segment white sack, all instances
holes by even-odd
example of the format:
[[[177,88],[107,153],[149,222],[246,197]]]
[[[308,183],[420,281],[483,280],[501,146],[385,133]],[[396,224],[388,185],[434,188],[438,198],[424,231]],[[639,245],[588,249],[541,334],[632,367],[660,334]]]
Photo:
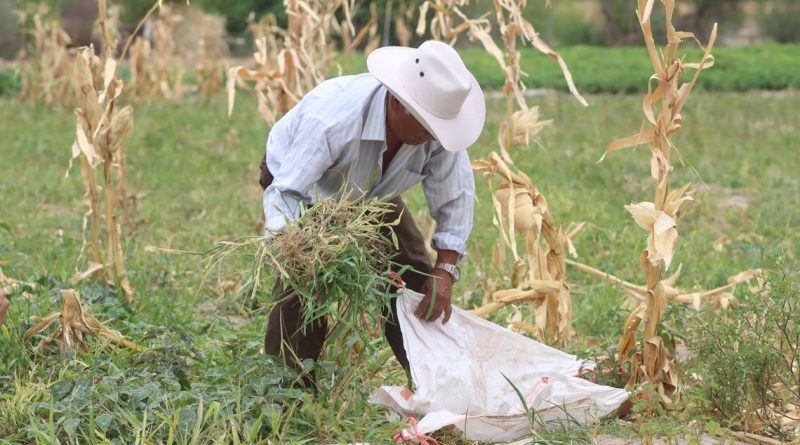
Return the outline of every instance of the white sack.
[[[441,318],[430,323],[417,319],[414,312],[423,295],[403,288],[397,304],[399,321],[416,391],[412,393],[405,387],[382,386],[370,395],[370,403],[388,406],[405,416],[415,416],[418,420],[418,433],[427,434],[452,424],[464,432],[469,440],[508,442],[529,435],[531,426],[518,396],[503,374],[522,392],[528,405],[545,424],[554,420],[574,421],[584,424],[609,414],[629,397],[625,390],[595,384],[576,376],[583,369],[593,369],[594,363],[579,360],[575,357],[513,332],[453,306],[452,316],[446,325],[441,325]],[[408,429],[401,432],[405,438],[413,437],[412,431]]]

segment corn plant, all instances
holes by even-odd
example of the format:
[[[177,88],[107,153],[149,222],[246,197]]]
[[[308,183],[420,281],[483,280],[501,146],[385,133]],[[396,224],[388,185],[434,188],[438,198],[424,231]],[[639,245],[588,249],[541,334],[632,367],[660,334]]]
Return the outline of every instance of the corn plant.
[[[502,156],[507,163],[512,163],[509,152],[512,148],[529,145],[532,137],[552,121],[540,121],[538,107],[529,107],[525,98],[525,86],[522,80],[524,74],[519,64],[520,54],[517,48],[518,43],[529,44],[559,64],[570,91],[581,104],[586,106],[587,102],[580,94],[575,86],[565,61],[541,39],[532,24],[524,18],[522,11],[527,6],[527,0],[494,0],[496,22],[500,31],[503,47],[501,51],[491,35],[491,23],[485,18],[470,21],[461,11],[455,10],[468,26],[470,38],[479,41],[487,52],[493,56],[504,73],[506,80],[502,90],[506,99],[507,114],[505,120],[501,122],[498,143]]]
[[[356,4],[354,0],[350,0],[349,4],[345,0],[342,5],[345,10],[345,17],[338,25],[339,29],[338,31],[342,40],[342,47],[345,53],[351,53],[363,45],[363,52],[367,54],[380,46],[380,36],[378,33],[378,19],[377,6],[376,2],[369,2],[370,20],[362,26],[360,30],[356,31],[352,20],[351,11],[357,10],[361,4]],[[337,24],[334,20],[333,24]]]
[[[222,87],[223,83],[223,71],[220,59],[209,43],[207,39],[201,39],[200,44],[200,56],[197,63],[197,84],[199,93],[207,97],[212,97],[216,95]]]
[[[90,258],[86,276],[93,275],[120,288],[130,302],[135,301],[133,289],[127,277],[121,241],[120,214],[127,200],[125,144],[133,129],[133,108],[129,106],[121,107],[118,103],[124,85],[117,72],[117,62],[112,55],[117,43],[105,20],[107,11],[106,1],[100,0],[98,25],[103,36],[104,48],[101,56],[96,55],[92,46],[81,48],[75,63],[74,86],[77,99],[76,118],[76,138],[72,145],[72,155],[69,166],[76,158],[80,164],[88,210],[84,217],[84,228],[89,227],[89,240],[85,238],[81,256],[88,243]],[[101,181],[96,177],[101,173]]]
[[[545,199],[527,175],[520,171],[515,171],[496,153],[492,153],[488,161],[477,160],[473,164],[474,171],[483,173],[489,180],[498,175],[502,183],[493,196],[494,222],[500,232],[502,240],[512,252],[515,260],[512,275],[512,284],[515,288],[495,291],[492,296],[492,301],[475,310],[475,314],[483,317],[513,302],[525,302],[537,308],[535,325],[525,324],[518,320],[517,327],[529,327],[532,333],[554,344],[563,345],[572,336],[572,305],[569,286],[566,281],[566,252],[575,252],[569,235],[576,236],[579,229],[570,234],[563,227],[556,224]],[[525,234],[526,255],[524,260],[519,256],[515,233]],[[500,265],[502,258],[495,256],[496,265]],[[541,246],[541,238],[545,239],[546,249]]]
[[[20,51],[22,87],[19,98],[51,106],[66,106],[72,102],[70,70],[75,57],[75,51],[68,48],[71,39],[45,3],[17,10],[18,21],[26,36],[26,43]]]
[[[400,0],[397,13],[396,13],[394,21],[395,31],[395,35],[400,45],[407,47],[411,45],[412,31],[409,26],[413,19],[415,11],[414,3],[406,0]]]
[[[629,361],[629,385],[647,381],[656,387],[664,404],[671,405],[669,395],[678,385],[678,377],[666,347],[657,332],[666,308],[668,295],[662,276],[671,264],[678,236],[678,223],[693,199],[689,184],[673,189],[668,176],[672,168],[672,154],[680,155],[670,139],[682,127],[681,111],[701,71],[713,65],[712,49],[716,38],[717,28],[715,23],[700,63],[688,63],[677,54],[681,41],[695,37],[692,33],[677,31],[672,23],[675,0],[662,0],[666,21],[667,44],[660,52],[656,47],[652,32],[651,19],[654,0],[638,0],[636,13],[642,30],[647,50],[655,72],[648,83],[648,90],[643,103],[645,118],[638,133],[612,142],[606,150],[606,155],[621,149],[646,144],[651,150],[650,171],[655,187],[654,201],[634,203],[625,207],[638,225],[647,231],[647,246],[640,258],[646,277],[646,291],[641,294],[644,298],[627,319],[619,345],[618,362]],[[696,70],[690,81],[681,83],[681,74],[688,69]],[[636,333],[644,321],[644,333],[637,348]]]
[[[131,82],[129,86],[131,97],[140,98],[151,97],[161,99],[171,99],[180,97],[185,91],[182,80],[184,72],[173,38],[174,28],[180,22],[181,17],[170,9],[168,5],[161,4],[158,11],[158,15],[151,19],[152,27],[152,42],[144,36],[138,36],[130,47]]]
[[[348,3],[343,0],[330,1],[314,0],[284,0],[288,21],[287,29],[278,27],[273,17],[261,22],[263,26],[256,25],[253,31],[256,49],[254,56],[256,67],[252,69],[241,66],[234,66],[228,70],[226,86],[228,97],[228,115],[233,112],[237,84],[243,84],[247,81],[254,82],[254,89],[258,102],[258,110],[264,120],[273,125],[277,118],[297,103],[304,95],[325,78],[325,69],[332,56],[332,47],[328,41],[338,23],[334,14]]]

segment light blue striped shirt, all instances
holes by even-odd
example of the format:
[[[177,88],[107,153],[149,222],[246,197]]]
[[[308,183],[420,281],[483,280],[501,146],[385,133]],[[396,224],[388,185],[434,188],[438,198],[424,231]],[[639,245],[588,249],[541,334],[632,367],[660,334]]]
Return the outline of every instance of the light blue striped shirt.
[[[474,179],[467,151],[448,152],[435,140],[416,146],[403,145],[389,164],[386,171],[382,172],[382,160],[386,147],[385,101],[387,89],[369,73],[330,79],[315,88],[271,128],[266,145],[267,165],[275,180],[263,193],[266,236],[271,235],[299,217],[302,202],[313,204],[317,198],[339,198],[345,193],[349,199],[372,198],[393,198],[421,181],[431,216],[437,223],[432,242],[434,248],[459,252],[462,259],[465,255],[467,239],[472,228],[474,201]]]

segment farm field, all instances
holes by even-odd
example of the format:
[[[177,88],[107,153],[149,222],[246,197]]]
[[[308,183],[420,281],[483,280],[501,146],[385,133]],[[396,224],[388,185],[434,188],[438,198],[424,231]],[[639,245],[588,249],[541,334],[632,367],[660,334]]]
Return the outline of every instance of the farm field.
[[[107,443],[134,436],[138,443],[235,443],[234,437],[244,443],[383,443],[401,429],[404,421],[364,402],[370,390],[387,382],[403,384],[405,376],[381,337],[374,340],[377,353],[358,356],[348,363],[324,362],[319,395],[277,384],[292,377],[262,354],[265,315],[262,303],[270,298],[269,291],[260,292],[256,301],[244,300],[240,294],[250,264],[248,258],[235,258],[208,269],[202,255],[164,253],[151,247],[203,253],[220,241],[257,234],[261,208],[258,166],[268,129],[249,94],[240,94],[233,115],[228,118],[222,93],[210,99],[190,95],[176,101],[148,101],[136,105],[133,134],[127,145],[128,187],[137,204],[124,231],[126,267],[139,302],[129,306],[115,289],[84,282],[77,285],[89,313],[152,351],[142,354],[90,341],[89,353],[62,357],[36,354],[34,344],[20,342],[23,333],[34,323],[31,318],[60,310],[60,289],[73,287],[70,280],[86,263],[79,259],[82,244],[83,186],[77,165],[66,176],[76,122],[72,111],[22,104],[10,98],[0,99],[3,144],[0,157],[0,266],[6,276],[36,284],[10,296],[9,318],[0,330],[0,443]],[[681,287],[690,291],[724,286],[728,277],[746,269],[764,268],[787,284],[783,292],[796,293],[800,231],[800,159],[796,154],[800,121],[800,95],[795,91],[710,92],[696,90],[683,111],[683,128],[673,140],[686,162],[671,174],[675,186],[692,181],[698,192],[684,219],[672,268],[682,263]],[[640,95],[586,95],[589,107],[583,107],[567,94],[548,92],[528,99],[555,123],[540,134],[537,143],[510,153],[517,167],[527,173],[546,198],[558,223],[588,222],[575,242],[579,261],[635,283],[643,282],[638,256],[646,246],[646,233],[633,223],[624,205],[653,198],[646,145],[632,153],[614,153],[597,163],[609,142],[638,131],[642,118]],[[596,426],[542,433],[542,443],[590,443],[596,436],[630,438],[728,436],[718,408],[704,406],[703,384],[687,386],[677,398],[676,410],[652,412],[640,405],[628,420],[612,420]],[[614,354],[627,314],[624,291],[569,267],[566,277],[572,288],[575,337],[565,350],[595,359]],[[478,203],[463,276],[453,292],[453,302],[468,310],[481,305],[489,280],[505,279],[490,260],[498,235],[492,223],[491,200],[486,182],[476,175]],[[702,334],[702,325],[718,315],[680,305],[668,305],[662,334],[685,346]],[[492,99],[484,133],[469,153],[472,160],[483,158],[497,147],[498,126],[506,104]],[[758,309],[764,296],[739,286],[735,306]],[[404,195],[411,211],[424,210],[425,201],[419,187]],[[714,367],[695,358],[681,365],[684,376]],[[464,443],[453,430],[437,435],[441,443]],[[511,308],[494,313],[490,319],[505,326]],[[533,314],[524,308],[522,316],[532,321]]]

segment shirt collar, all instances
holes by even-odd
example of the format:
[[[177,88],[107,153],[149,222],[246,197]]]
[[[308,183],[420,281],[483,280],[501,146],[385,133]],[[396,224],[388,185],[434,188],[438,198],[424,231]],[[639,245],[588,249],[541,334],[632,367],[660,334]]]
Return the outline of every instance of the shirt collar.
[[[385,141],[386,127],[386,112],[385,107],[387,91],[383,86],[377,90],[370,103],[366,118],[363,125],[361,136],[361,140]]]

